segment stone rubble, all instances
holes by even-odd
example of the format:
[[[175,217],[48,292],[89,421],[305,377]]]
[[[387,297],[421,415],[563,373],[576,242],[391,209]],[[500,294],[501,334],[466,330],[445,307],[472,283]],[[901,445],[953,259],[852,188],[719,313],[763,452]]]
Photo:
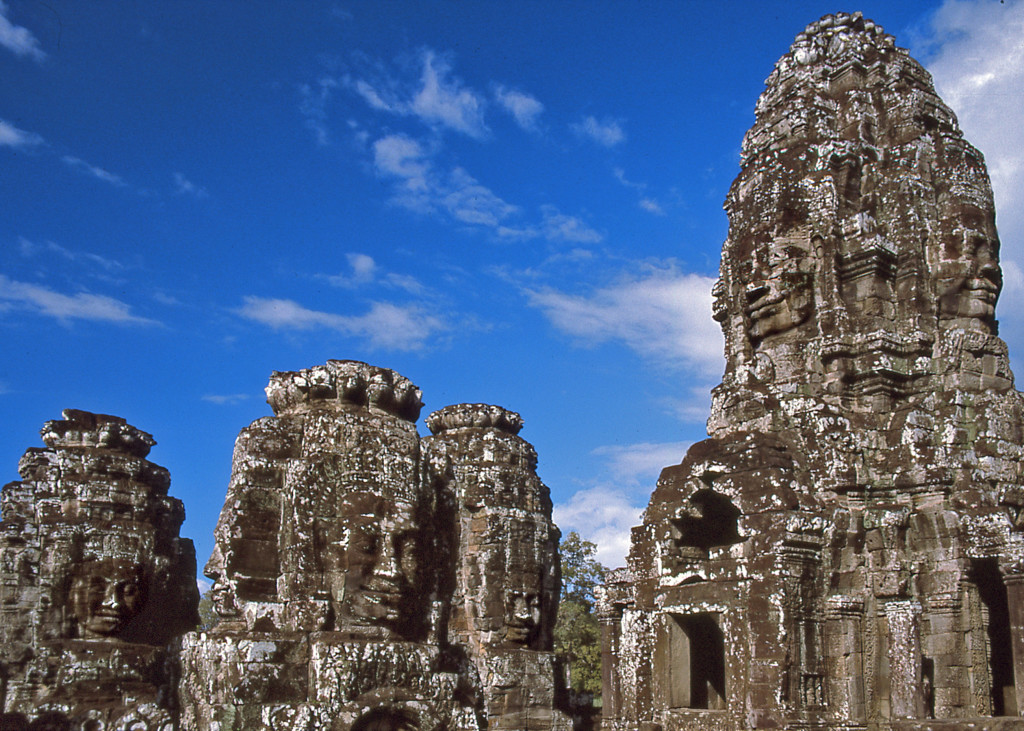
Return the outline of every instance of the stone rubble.
[[[874,23],[857,13],[826,16],[799,34],[768,79],[743,145],[742,166],[725,202],[730,222],[713,309],[725,335],[726,374],[714,392],[708,439],[691,447],[680,465],[665,468],[633,539],[627,568],[612,574],[598,602],[604,635],[604,728],[657,731],[757,728],[1024,728],[1018,716],[1024,709],[1024,569],[1021,394],[1014,389],[1005,343],[998,338],[993,309],[1002,284],[992,192],[982,155],[964,139],[953,113],[936,94],[929,74]]]

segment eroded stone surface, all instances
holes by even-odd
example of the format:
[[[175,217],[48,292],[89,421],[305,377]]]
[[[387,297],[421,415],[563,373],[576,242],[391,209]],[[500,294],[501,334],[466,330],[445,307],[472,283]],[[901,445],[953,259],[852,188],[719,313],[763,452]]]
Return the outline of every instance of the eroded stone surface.
[[[170,729],[173,714],[174,662],[167,643],[197,624],[198,593],[195,582],[195,555],[191,541],[177,536],[185,513],[180,501],[167,495],[170,479],[167,470],[145,459],[155,440],[118,417],[66,409],[63,420],[49,421],[40,432],[47,447],[28,449],[18,466],[22,480],[5,485],[0,503],[0,687],[6,724],[35,717],[37,723],[74,724],[73,728]]]
[[[1001,282],[992,195],[982,155],[964,140],[952,111],[935,94],[929,74],[875,24],[858,15],[839,14],[810,24],[772,71],[743,145],[742,169],[725,200],[731,226],[723,251],[714,311],[725,332],[726,372],[714,394],[708,440],[692,446],[681,465],[665,468],[633,540],[628,569],[615,573],[601,594],[606,655],[604,722],[615,729],[835,728],[925,728],[932,717],[996,728],[983,718],[1024,711],[1024,571],[1021,404],[993,313]]]
[[[548,490],[536,476],[534,449],[516,435],[522,424],[518,415],[495,406],[459,405],[436,412],[427,421],[436,436],[421,440],[414,426],[422,405],[419,389],[395,372],[353,361],[331,361],[321,367],[272,375],[266,394],[276,416],[257,420],[238,436],[227,499],[215,532],[216,549],[205,571],[210,578],[220,623],[211,631],[185,635],[182,652],[182,729],[566,729],[568,720],[557,708],[551,634],[558,594],[557,531],[551,522]]]

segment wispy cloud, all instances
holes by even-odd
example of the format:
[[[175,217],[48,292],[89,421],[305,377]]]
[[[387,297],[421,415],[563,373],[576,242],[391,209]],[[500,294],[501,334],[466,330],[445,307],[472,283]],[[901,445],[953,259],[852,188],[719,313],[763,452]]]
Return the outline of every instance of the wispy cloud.
[[[242,393],[243,394],[233,394],[223,395],[207,394],[202,396],[201,400],[218,405],[235,405],[243,402],[249,399],[251,395]]]
[[[376,277],[377,266],[373,258],[368,255],[359,253],[348,253],[346,257],[352,274],[341,274],[328,277],[328,280],[332,285],[349,289],[373,282]]]
[[[564,535],[573,529],[583,537],[597,544],[596,559],[610,568],[623,565],[630,546],[630,528],[640,523],[643,507],[631,503],[624,493],[607,486],[597,486],[577,491],[566,503],[555,504],[553,508],[553,519]]]
[[[0,147],[9,147],[16,148],[29,147],[43,144],[44,140],[40,135],[22,130],[7,121],[0,119]]]
[[[665,212],[661,205],[655,200],[650,198],[641,198],[637,205],[642,209],[650,213],[657,215],[665,215]]]
[[[350,271],[326,276],[327,281],[333,286],[349,289],[354,289],[371,285],[382,285],[388,288],[399,289],[414,295],[421,295],[426,293],[426,288],[414,277],[393,272],[384,272],[371,256],[361,253],[347,253],[346,257]]]
[[[619,121],[607,118],[600,121],[592,116],[586,116],[581,122],[570,124],[571,129],[580,137],[589,139],[605,147],[613,147],[626,140],[626,135]]]
[[[46,54],[41,48],[38,40],[27,28],[15,25],[8,17],[9,10],[6,4],[0,0],[0,45],[20,57],[27,57],[40,62],[46,59]]]
[[[72,168],[88,174],[102,181],[118,187],[123,187],[127,186],[126,181],[118,175],[97,166],[91,164],[80,158],[68,155],[61,158],[63,162]]]
[[[553,242],[590,243],[599,243],[604,239],[603,235],[586,225],[582,220],[577,217],[560,213],[554,206],[547,205],[542,207],[543,220],[542,225],[545,238]]]
[[[711,290],[714,278],[681,272],[674,266],[649,267],[642,277],[629,277],[587,295],[570,294],[553,289],[528,291],[530,305],[541,309],[555,328],[575,338],[583,345],[594,345],[609,341],[619,341],[657,366],[674,370],[694,370],[702,378],[708,379],[721,375],[723,345],[720,329],[711,316]]]
[[[129,304],[110,297],[82,292],[71,295],[63,294],[40,285],[14,281],[0,273],[0,304],[6,303],[10,309],[22,309],[63,321],[78,320],[100,321],[130,325],[155,325],[160,323],[133,314]]]
[[[44,254],[55,254],[68,261],[80,264],[86,264],[97,267],[108,273],[121,272],[125,267],[120,262],[89,252],[75,251],[50,241],[42,243],[35,243],[23,237],[19,237],[19,246],[22,256],[29,258]]]
[[[319,145],[325,146],[331,143],[331,134],[327,122],[327,106],[339,84],[338,80],[328,77],[323,77],[315,85],[303,84],[299,86],[300,102],[300,113],[306,118],[305,126],[313,132]]]
[[[648,490],[652,488],[662,469],[670,465],[679,464],[692,442],[669,442],[667,443],[641,443],[625,445],[611,445],[599,447],[591,452],[596,456],[605,458],[609,472],[618,482],[630,485],[644,485]]]
[[[205,188],[197,185],[190,181],[180,172],[174,172],[175,192],[180,195],[191,195],[200,198],[204,198],[208,197],[208,193]]]
[[[234,311],[241,317],[267,326],[275,330],[299,330],[304,331],[322,329],[330,330],[346,335],[365,339],[370,347],[386,350],[410,351],[423,349],[431,338],[448,328],[447,323],[439,316],[429,312],[419,305],[400,305],[384,302],[372,302],[369,311],[363,315],[349,316],[309,309],[292,300],[250,296],[244,298],[244,305]]]
[[[448,59],[429,49],[420,51],[421,74],[417,84],[412,84],[384,75],[371,81],[364,79],[348,79],[350,86],[374,109],[404,116],[414,116],[433,128],[455,130],[476,139],[482,139],[490,135],[485,119],[486,100],[482,94],[467,86],[452,74],[452,65]]]
[[[423,213],[442,212],[455,222],[495,229],[507,218],[519,211],[517,207],[503,200],[459,166],[446,174],[436,169],[421,144],[405,135],[390,135],[376,141],[373,146],[374,164],[379,175],[395,179],[394,202],[412,210]]]
[[[511,114],[520,127],[528,131],[536,131],[538,119],[544,109],[544,105],[534,97],[526,93],[498,85],[494,90],[495,99],[504,110]]]

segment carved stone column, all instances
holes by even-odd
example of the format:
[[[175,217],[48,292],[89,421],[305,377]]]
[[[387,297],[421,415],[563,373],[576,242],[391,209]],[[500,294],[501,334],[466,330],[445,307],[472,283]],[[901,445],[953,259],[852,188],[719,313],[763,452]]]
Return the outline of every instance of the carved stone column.
[[[890,693],[890,715],[892,719],[909,718],[920,718],[924,715],[922,692],[922,663],[920,635],[921,604],[912,600],[895,600],[884,603],[883,610],[888,624],[888,634]]]
[[[827,657],[827,675],[829,683],[829,705],[837,718],[852,721],[862,721],[866,719],[862,635],[861,630],[864,614],[864,601],[857,597],[842,595],[833,595],[826,600],[825,637],[825,649]]]

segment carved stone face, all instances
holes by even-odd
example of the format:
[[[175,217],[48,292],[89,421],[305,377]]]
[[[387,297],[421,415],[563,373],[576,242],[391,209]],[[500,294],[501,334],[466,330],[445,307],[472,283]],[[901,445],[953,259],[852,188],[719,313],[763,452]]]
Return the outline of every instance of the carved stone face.
[[[387,628],[402,636],[412,634],[425,613],[426,602],[421,577],[421,567],[423,546],[422,531],[413,505],[399,501],[389,501],[374,495],[358,494],[347,497],[341,509],[347,524],[347,542],[332,545],[327,570],[335,575],[330,582],[336,614],[342,624],[377,625]]]
[[[215,611],[221,618],[237,615],[237,608],[235,603],[234,592],[227,582],[225,562],[219,545],[215,545],[214,549],[203,571],[204,575],[213,580],[213,585],[210,591],[210,597]]]
[[[813,310],[813,262],[807,249],[799,245],[777,242],[745,249],[741,246],[738,254],[743,258],[738,264],[743,289],[743,310],[749,337],[755,345],[768,337],[794,329],[808,320]]]
[[[72,579],[69,601],[69,606],[81,637],[107,637],[117,635],[142,610],[146,599],[145,571],[141,565],[126,561],[106,560],[82,563],[77,569]]]
[[[994,322],[996,301],[1002,286],[1002,277],[998,261],[998,241],[993,224],[989,218],[973,207],[966,207],[959,215],[958,227],[942,248],[942,258],[937,267],[937,289],[941,319],[973,319],[990,326]]]
[[[510,643],[522,645],[529,645],[539,630],[541,618],[541,598],[539,593],[516,591],[510,591],[508,598],[505,639]]]

